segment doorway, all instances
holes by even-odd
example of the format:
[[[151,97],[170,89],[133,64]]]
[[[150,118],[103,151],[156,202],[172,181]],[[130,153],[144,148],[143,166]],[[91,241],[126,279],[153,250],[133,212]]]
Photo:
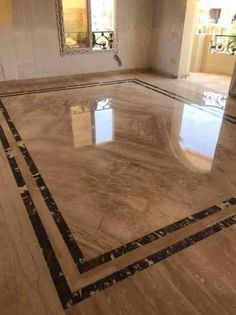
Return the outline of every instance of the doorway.
[[[227,94],[229,89],[231,79],[236,59],[236,2],[229,0],[199,0],[195,8],[197,12],[195,15],[195,20],[191,21],[194,25],[193,29],[194,29],[192,40],[190,44],[191,53],[190,54],[189,74],[187,80],[196,84]]]

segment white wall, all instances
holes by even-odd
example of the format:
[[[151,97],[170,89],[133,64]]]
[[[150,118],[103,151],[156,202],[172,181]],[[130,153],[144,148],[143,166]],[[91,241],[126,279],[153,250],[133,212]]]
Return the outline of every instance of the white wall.
[[[149,45],[151,38],[153,3],[154,0],[118,0],[119,8],[118,17],[119,39],[119,55],[123,63],[122,67],[118,67],[117,63],[114,61],[112,53],[95,53],[60,57],[59,48],[55,9],[55,0],[0,0],[0,11],[8,11],[0,15],[0,36],[1,40],[0,51],[0,80],[20,79],[29,78],[100,72],[128,69],[144,68],[149,66]]]
[[[151,65],[154,70],[168,74],[177,78],[179,71],[180,55],[181,51],[186,9],[187,4],[187,0],[156,0],[155,3],[154,12],[153,27],[151,45]]]

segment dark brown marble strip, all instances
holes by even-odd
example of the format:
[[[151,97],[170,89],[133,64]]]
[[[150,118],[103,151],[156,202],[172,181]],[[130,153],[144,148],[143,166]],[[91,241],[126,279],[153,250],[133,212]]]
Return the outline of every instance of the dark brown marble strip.
[[[81,267],[81,271],[82,273],[90,270],[98,266],[108,262],[139,248],[159,239],[168,235],[185,227],[200,221],[218,212],[223,210],[224,208],[229,206],[236,205],[236,198],[231,198],[222,202],[221,204],[210,207],[200,211],[188,217],[182,219],[172,224],[166,226],[133,241],[125,244],[117,248],[90,260],[83,263]]]
[[[0,100],[0,109],[2,112],[20,150],[30,171],[54,220],[76,265],[80,273],[84,273],[98,266],[108,262],[129,252],[139,248],[139,247],[144,246],[164,236],[201,220],[222,210],[224,206],[236,204],[236,198],[231,198],[222,202],[220,205],[216,205],[200,211],[190,216],[160,229],[119,247],[106,253],[87,261],[83,260],[83,255],[65,220],[57,206],[55,201],[39,171],[35,164],[20,135],[9,115],[3,103]]]
[[[64,218],[59,210],[57,205],[45,182],[25,145],[24,145],[21,137],[18,132],[5,107],[0,99],[0,111],[2,112],[4,117],[21,152],[35,182],[44,200],[55,223],[58,228],[71,255],[79,271],[80,270],[81,260],[83,259],[83,255],[77,243]]]
[[[180,100],[180,98],[181,97],[177,97],[177,95],[168,91],[163,89],[164,90],[157,88],[159,87],[152,87],[152,85],[147,84],[149,83],[140,82],[140,80],[136,79],[132,82],[138,85],[153,91],[159,93],[175,100]],[[182,100],[181,100],[182,102],[186,102]]]
[[[4,149],[10,168],[14,176],[17,186],[20,190],[20,194],[29,218],[38,241],[52,278],[54,285],[56,289],[61,302],[63,308],[66,308],[69,300],[71,296],[71,292],[67,282],[60,265],[56,257],[54,250],[48,237],[38,213],[22,175],[20,170],[14,157],[12,154],[12,150],[9,145],[8,141],[4,132],[0,125],[0,140]]]
[[[120,84],[128,83],[133,81],[133,79],[125,79],[123,80],[105,81],[88,83],[71,85],[65,86],[60,86],[49,88],[34,89],[30,90],[25,90],[13,92],[2,93],[1,92],[0,97],[3,98],[14,96],[28,95],[44,93],[65,90],[69,90],[85,88],[89,88],[99,86],[113,85]]]
[[[204,240],[227,228],[236,224],[236,215],[234,215],[209,227],[186,238],[161,250],[125,268],[91,284],[76,292],[72,293],[72,297],[68,303],[68,307],[80,302],[98,293],[103,290],[112,286],[154,265],[198,243],[199,242]]]
[[[55,286],[62,304],[64,308],[67,308],[86,299],[91,296],[151,266],[195,244],[200,241],[205,239],[235,224],[236,224],[236,215],[224,220],[189,237],[143,259],[127,267],[76,292],[71,293],[68,285],[58,262],[54,251],[32,200],[30,194],[25,185],[24,180],[15,159],[11,153],[12,151],[1,127],[0,128],[0,139],[2,143],[10,166],[16,181],[17,185],[22,191],[21,195],[35,233],[41,247]],[[218,206],[214,206],[195,214],[187,219],[186,224],[188,225],[200,220],[212,214],[221,210],[222,205]],[[165,233],[171,233],[185,226],[183,220],[159,230],[158,238],[165,236]],[[19,147],[22,145],[22,149],[26,147],[21,143],[22,141],[8,114],[8,124]],[[235,204],[236,198],[231,198],[223,204],[228,205]],[[144,236],[141,241],[145,245],[148,240]],[[30,159],[27,164],[27,165],[34,168],[35,165],[30,163]],[[35,178],[37,179],[38,174],[34,174]],[[22,155],[25,151],[23,149]]]
[[[232,119],[235,120],[236,120],[236,117],[230,114],[227,114],[226,112],[227,117]]]
[[[227,115],[225,115],[224,120],[233,124],[236,124],[236,117],[235,119],[229,118],[228,119]]]
[[[88,298],[93,296],[101,291],[118,283],[133,275],[146,269],[166,259],[223,230],[235,224],[236,224],[236,215],[230,217],[205,229],[186,238],[159,251],[149,256],[130,265],[123,269],[93,283],[73,293],[70,290],[64,275],[58,262],[54,251],[35,207],[18,166],[3,130],[0,125],[0,138],[11,169],[16,181],[17,185],[22,191],[21,195],[30,220],[41,248],[56,289],[62,305],[64,309],[70,308],[72,306],[83,301]],[[194,216],[199,219],[204,216],[202,213]],[[233,201],[234,204],[236,197]]]
[[[217,106],[208,106],[200,104],[199,104],[196,102],[192,101],[189,99],[167,90],[141,80],[137,79],[136,78],[133,82],[143,87],[173,99],[187,104],[191,106],[197,105],[199,109],[204,110],[208,108],[215,108],[221,111],[225,109],[222,108]],[[227,113],[224,113],[223,119],[228,122],[233,123],[231,124],[236,124],[236,117]],[[210,114],[214,115],[213,113]]]
[[[139,79],[135,79],[134,82],[135,83],[142,86],[159,93],[171,98],[178,100],[189,105],[195,104],[199,106],[203,106],[202,104],[198,104],[198,103],[191,100],[176,93],[172,92],[168,90],[155,85],[149,83]],[[223,108],[215,107],[218,109],[222,109]]]
[[[86,88],[90,88],[98,86],[114,85],[119,84],[128,83],[132,82],[147,88],[156,92],[158,92],[166,96],[179,101],[184,102],[190,105],[195,104],[199,106],[204,106],[202,105],[197,103],[185,97],[179,95],[173,92],[168,91],[168,90],[149,83],[139,79],[122,79],[124,80],[119,80],[107,81],[87,83],[75,85],[61,86],[49,88],[44,88],[32,90],[27,90],[12,92],[2,93],[1,92],[0,97],[5,97],[25,95],[37,94],[41,93],[52,92],[63,90],[69,90]],[[236,120],[236,117],[225,113],[226,121],[227,121],[234,124],[234,120]],[[219,109],[223,109],[216,106],[210,106]]]
[[[152,88],[154,90],[158,90],[157,92],[161,91],[170,95],[176,97],[180,100],[181,98],[181,101],[186,103],[186,101],[189,105],[194,104],[196,104],[200,106],[204,106],[204,105],[198,103],[193,101],[190,99],[173,92],[172,92],[168,90],[155,85],[149,83],[139,79],[134,79],[135,83],[138,83],[143,85],[143,86],[147,85],[145,86]],[[211,107],[212,107],[223,110],[221,109],[223,108],[216,106],[210,106]],[[207,107],[209,107],[209,106],[205,106]]]

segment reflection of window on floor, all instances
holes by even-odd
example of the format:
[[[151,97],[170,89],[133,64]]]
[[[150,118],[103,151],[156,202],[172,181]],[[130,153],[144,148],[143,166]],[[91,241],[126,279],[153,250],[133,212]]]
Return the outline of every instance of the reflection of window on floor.
[[[223,94],[219,93],[212,92],[206,91],[204,93],[203,101],[205,105],[214,108],[220,108],[225,109],[226,105],[227,96]]]
[[[108,98],[97,100],[95,107],[91,107],[80,105],[71,107],[72,123],[72,130],[73,134],[74,146],[76,148],[107,143],[113,141],[113,117],[112,100]]]
[[[113,113],[112,111],[110,99],[104,99],[106,100],[102,100],[98,101],[97,106],[95,113],[95,142],[96,144],[108,142],[113,140]]]
[[[61,49],[62,53],[68,53],[85,51],[102,50],[109,50],[114,49],[115,44],[114,41],[115,17],[115,0],[57,0],[58,6],[58,18],[60,35]]]
[[[210,171],[212,167],[213,162],[218,141],[224,114],[224,110],[216,110],[217,104],[216,103],[212,112],[203,110],[198,106],[194,107],[195,106],[184,105],[184,110],[182,118],[182,122],[180,132],[180,145],[187,159],[194,167],[200,171]]]

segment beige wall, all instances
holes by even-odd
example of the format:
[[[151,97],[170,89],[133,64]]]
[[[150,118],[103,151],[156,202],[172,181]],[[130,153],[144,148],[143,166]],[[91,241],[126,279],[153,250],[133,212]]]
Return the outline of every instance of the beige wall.
[[[117,63],[113,60],[113,53],[94,53],[61,57],[59,53],[59,49],[56,20],[55,7],[55,0],[0,0],[0,36],[1,40],[0,51],[0,80],[20,79],[38,77],[42,77],[75,74],[98,72],[103,72],[117,70],[139,68],[144,68],[149,66],[149,45],[151,38],[153,4],[153,0],[118,0],[119,9],[118,16],[119,40],[119,55],[123,63],[122,67],[118,67]]]
[[[235,63],[233,73],[230,87],[229,92],[230,95],[234,97],[236,97],[236,61]]]
[[[186,77],[189,75],[191,60],[193,46],[194,36],[195,31],[197,22],[198,7],[199,1],[197,0],[188,0],[187,3],[185,18],[183,34],[180,56],[178,74],[179,77]]]
[[[179,70],[180,55],[181,51],[184,26],[187,0],[155,0],[153,28],[151,44],[151,67],[157,71],[177,77]]]
[[[212,38],[212,35],[202,35],[196,34],[194,38],[193,49],[191,64],[190,71],[195,72],[199,72],[217,74],[227,75],[231,76],[233,71],[234,66],[236,59],[236,57],[234,56],[219,54],[214,54],[210,53],[210,47]]]
[[[201,72],[201,67],[203,52],[204,51],[205,39],[206,35],[204,34],[195,34],[194,36],[192,54],[190,67],[190,71],[193,72]]]

